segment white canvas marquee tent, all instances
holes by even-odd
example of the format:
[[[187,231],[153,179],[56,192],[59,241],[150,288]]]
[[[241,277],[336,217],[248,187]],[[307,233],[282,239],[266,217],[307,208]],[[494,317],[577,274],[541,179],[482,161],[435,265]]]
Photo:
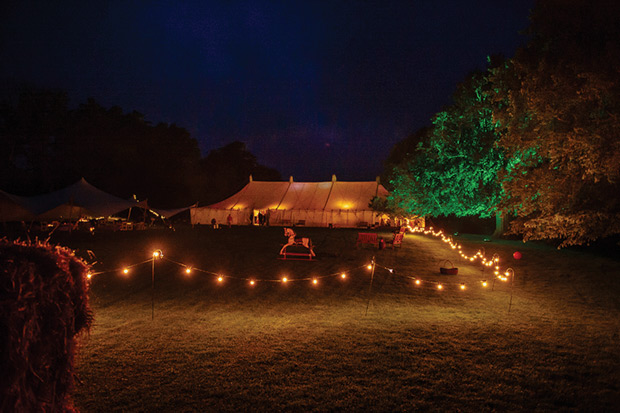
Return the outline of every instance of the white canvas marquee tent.
[[[193,225],[200,224],[209,225],[214,218],[218,224],[226,224],[230,214],[233,225],[249,225],[251,218],[260,212],[268,216],[269,225],[301,225],[317,227],[352,227],[378,224],[380,217],[368,206],[373,197],[386,197],[388,193],[378,180],[363,182],[340,182],[333,176],[332,181],[322,182],[294,182],[292,176],[288,182],[253,181],[251,176],[249,183],[236,194],[218,203],[203,207],[195,207],[191,209],[191,221]]]

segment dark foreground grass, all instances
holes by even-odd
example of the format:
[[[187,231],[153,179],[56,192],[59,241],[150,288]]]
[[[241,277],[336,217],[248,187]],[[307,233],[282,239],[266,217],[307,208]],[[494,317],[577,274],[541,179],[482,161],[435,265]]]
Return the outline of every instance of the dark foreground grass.
[[[321,259],[316,262],[285,262],[275,259],[283,238],[281,228],[234,228],[216,231],[206,229],[105,234],[81,238],[73,234],[57,241],[77,249],[81,256],[91,249],[100,262],[95,269],[115,268],[148,259],[154,248],[161,248],[170,259],[229,276],[278,279],[282,274],[294,279],[349,271],[347,279],[324,278],[316,288],[306,281],[286,284],[263,282],[250,289],[245,281],[228,277],[220,286],[212,276],[195,272],[189,279],[171,262],[155,263],[155,320],[151,320],[151,264],[136,267],[128,278],[111,272],[93,279],[91,296],[96,318],[90,336],[84,338],[78,365],[77,406],[84,411],[398,411],[425,410],[450,411],[620,411],[620,316],[620,274],[617,261],[580,252],[558,251],[539,245],[505,241],[485,243],[473,236],[461,240],[471,252],[483,246],[488,254],[498,253],[507,260],[516,249],[523,253],[523,260],[509,262],[517,274],[512,307],[508,313],[510,290],[506,283],[496,283],[493,290],[483,289],[477,281],[491,276],[477,265],[455,259],[458,255],[434,238],[408,234],[401,251],[355,250],[355,230],[299,229],[300,235],[311,236]],[[380,265],[395,269],[395,274],[377,269],[367,315],[370,273],[361,267],[375,254]],[[459,276],[440,276],[437,269],[445,258],[459,267]],[[430,283],[416,289],[407,276],[448,283],[441,293]],[[467,282],[467,291],[457,289],[460,282]]]

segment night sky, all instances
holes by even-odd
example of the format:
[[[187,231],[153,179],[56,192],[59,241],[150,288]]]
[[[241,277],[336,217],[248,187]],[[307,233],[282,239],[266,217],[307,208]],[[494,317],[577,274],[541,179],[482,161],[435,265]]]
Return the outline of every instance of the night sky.
[[[449,103],[456,85],[472,70],[484,68],[487,55],[501,53],[510,58],[518,46],[526,41],[522,34],[533,0],[411,1],[137,1],[13,2],[0,8],[0,85],[5,95],[23,84],[67,90],[73,107],[91,97],[106,107],[117,105],[127,112],[135,110],[146,115],[147,121],[174,123],[189,130],[199,142],[203,154],[236,140],[244,141],[260,163],[278,169],[285,179],[292,174],[296,180],[329,180],[334,173],[341,180],[372,180],[381,173],[383,162],[393,145],[429,122],[432,115]]]

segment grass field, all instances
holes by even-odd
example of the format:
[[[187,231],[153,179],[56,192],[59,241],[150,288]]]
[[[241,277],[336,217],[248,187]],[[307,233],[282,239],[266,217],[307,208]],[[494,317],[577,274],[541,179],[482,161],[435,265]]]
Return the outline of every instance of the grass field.
[[[505,241],[484,242],[481,236],[459,236],[464,250],[474,252],[483,246],[487,255],[498,253],[516,274],[511,312],[509,283],[497,282],[485,289],[478,281],[492,278],[490,270],[464,260],[435,237],[408,234],[400,251],[355,248],[356,230],[299,228],[298,234],[311,237],[320,259],[315,262],[277,260],[277,253],[284,240],[281,228],[237,228],[217,230],[206,229],[99,234],[92,236],[65,235],[52,240],[67,245],[84,255],[90,250],[97,256],[96,270],[113,269],[150,259],[153,249],[162,249],[166,258],[226,276],[220,284],[213,275],[195,271],[188,277],[178,265],[164,259],[155,263],[154,317],[151,321],[151,262],[135,267],[126,277],[115,271],[93,277],[91,298],[96,320],[89,336],[84,338],[78,362],[78,383],[75,394],[76,406],[83,411],[401,411],[422,410],[457,411],[620,411],[620,262],[585,252],[559,251],[545,245]],[[364,266],[374,255],[379,266],[395,269],[393,275],[378,266],[369,296],[371,273]],[[447,258],[460,268],[457,276],[440,275],[438,269]],[[285,275],[294,282],[260,282],[251,288],[243,278],[277,279]],[[338,274],[345,270],[348,278],[324,277],[316,285],[295,279]],[[429,281],[416,288],[409,276]],[[446,282],[444,290],[438,291],[432,281]],[[516,249],[524,255],[518,262],[511,257]],[[468,286],[463,292],[458,287],[462,281]]]

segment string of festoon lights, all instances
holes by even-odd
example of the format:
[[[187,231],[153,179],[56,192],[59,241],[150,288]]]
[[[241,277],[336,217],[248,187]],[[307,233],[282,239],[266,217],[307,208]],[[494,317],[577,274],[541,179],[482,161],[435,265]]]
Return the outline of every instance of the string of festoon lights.
[[[379,268],[385,270],[390,274],[410,279],[415,287],[426,287],[430,286],[434,289],[441,291],[449,287],[454,287],[461,291],[467,290],[471,283],[456,281],[440,281],[421,278],[401,273],[396,273],[395,269],[378,264],[374,256],[370,263],[342,271],[321,275],[316,275],[292,278],[285,276],[276,279],[272,279],[227,275],[196,267],[192,265],[165,257],[161,250],[156,250],[149,259],[119,268],[103,271],[87,273],[87,277],[90,281],[93,276],[109,273],[120,273],[127,276],[135,267],[149,263],[153,263],[157,260],[164,260],[178,266],[187,277],[196,272],[206,274],[215,278],[218,283],[223,284],[227,280],[237,280],[245,282],[252,287],[260,283],[279,283],[283,284],[304,282],[309,283],[313,286],[318,286],[322,279],[336,277],[345,280],[358,270],[365,267],[370,271]],[[493,274],[495,278],[490,281],[486,279],[479,279],[478,284],[483,288],[489,287],[495,279],[506,282],[514,278],[514,271],[511,267],[501,271],[499,254],[494,254],[491,258],[487,258],[483,248],[472,255],[468,255],[463,251],[463,247],[450,236],[446,236],[442,230],[435,230],[431,227],[427,228],[413,227],[409,226],[408,230],[412,233],[419,233],[439,238],[454,250],[458,250],[459,255],[464,259],[472,263],[479,259],[484,267],[493,267]]]
[[[344,271],[340,271],[324,275],[316,275],[308,277],[294,278],[290,278],[285,276],[277,279],[272,279],[245,277],[228,275],[203,269],[165,257],[161,250],[157,250],[153,252],[153,258],[133,264],[109,270],[87,273],[87,279],[90,280],[95,276],[112,273],[119,273],[127,276],[136,267],[159,260],[163,260],[175,264],[180,267],[185,275],[189,276],[196,272],[207,274],[215,277],[217,282],[222,283],[227,279],[231,279],[245,281],[251,286],[264,282],[279,283],[308,282],[314,285],[318,285],[320,280],[330,277],[337,277],[343,280],[348,279],[351,273],[361,268],[367,267],[370,269],[372,264],[366,264]]]
[[[490,259],[486,257],[484,248],[482,248],[472,255],[465,254],[462,245],[458,243],[450,236],[446,236],[442,230],[434,230],[432,226],[428,228],[414,227],[408,225],[408,230],[413,233],[420,233],[433,236],[441,239],[445,243],[449,244],[452,250],[458,250],[459,255],[464,259],[472,263],[479,259],[483,267],[494,267],[493,275],[496,277],[492,280],[498,279],[504,282],[510,281],[510,301],[508,311],[510,311],[512,305],[514,284],[515,273],[512,268],[501,269],[500,262],[500,256],[496,252]],[[489,281],[484,279],[479,281],[483,288],[489,287]],[[444,289],[442,282],[433,282],[438,290]],[[413,279],[415,284],[420,285],[423,281],[414,277],[409,277]],[[516,260],[521,258],[521,252],[515,252],[513,255]],[[464,290],[467,288],[465,283],[460,283],[460,289]]]

